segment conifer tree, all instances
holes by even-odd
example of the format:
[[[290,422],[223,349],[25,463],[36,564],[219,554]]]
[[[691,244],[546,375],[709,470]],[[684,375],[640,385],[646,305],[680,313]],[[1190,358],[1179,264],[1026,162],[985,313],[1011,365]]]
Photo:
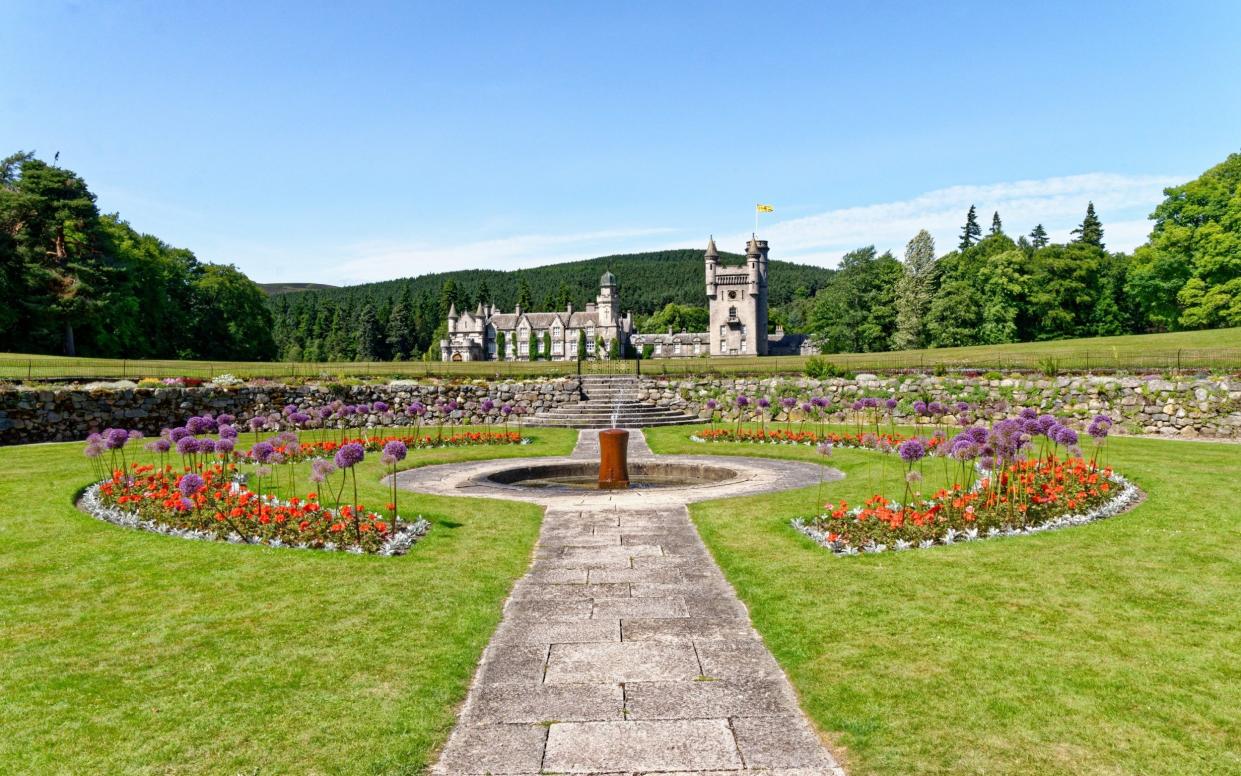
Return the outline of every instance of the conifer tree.
[[[959,246],[959,250],[963,251],[967,249],[981,238],[981,228],[977,221],[976,207],[972,204],[968,210],[966,223],[963,227]]]
[[[585,331],[580,329],[579,328],[579,333],[577,347],[577,357],[580,362],[587,359],[587,347]]]
[[[552,361],[552,340],[550,331],[544,331],[542,339],[542,356],[544,360]]]
[[[994,211],[990,231],[990,235],[998,235],[1003,233],[1002,223],[998,211]]]
[[[1038,223],[1030,233],[1030,238],[1032,246],[1036,249],[1040,249],[1047,246],[1049,242],[1048,234],[1042,224]]]
[[[409,358],[413,351],[412,324],[412,303],[407,286],[402,296],[391,309],[386,330],[387,334],[386,341],[392,360],[405,360]]]
[[[912,349],[920,347],[924,341],[924,319],[932,298],[936,258],[933,238],[927,230],[921,230],[907,245],[904,260],[903,273],[896,287],[896,301],[897,309],[896,330],[892,338],[892,349]]]
[[[1076,242],[1093,245],[1099,248],[1104,248],[1103,239],[1103,227],[1095,212],[1093,202],[1089,202],[1084,221],[1071,233],[1077,236]]]
[[[478,293],[478,301],[484,305],[488,305],[493,301],[492,292],[486,278],[483,278],[480,282]]]
[[[529,341],[528,345],[529,349],[529,360],[533,362],[539,360],[539,342],[536,331],[531,330],[529,337]]]
[[[506,359],[506,355],[507,345],[505,332],[499,331],[497,334],[496,339],[497,359],[502,361]]]
[[[357,359],[363,361],[375,361],[382,360],[381,339],[381,333],[375,309],[371,304],[365,304],[362,309],[358,320],[356,354]]]
[[[611,360],[619,360],[621,356],[619,344],[619,337],[610,339],[608,350],[608,358]]]
[[[517,300],[516,304],[524,310],[530,310],[532,302],[531,291],[529,284],[524,275],[519,278]]]

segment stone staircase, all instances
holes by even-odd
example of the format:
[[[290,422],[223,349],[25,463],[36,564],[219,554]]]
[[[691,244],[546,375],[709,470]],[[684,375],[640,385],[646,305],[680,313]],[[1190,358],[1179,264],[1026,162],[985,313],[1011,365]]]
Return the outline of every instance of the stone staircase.
[[[611,427],[634,428],[699,423],[699,419],[672,409],[648,404],[638,401],[639,381],[637,377],[625,375],[584,375],[581,379],[582,401],[575,404],[562,405],[537,413],[527,420],[534,425],[566,427],[581,429],[602,429]]]

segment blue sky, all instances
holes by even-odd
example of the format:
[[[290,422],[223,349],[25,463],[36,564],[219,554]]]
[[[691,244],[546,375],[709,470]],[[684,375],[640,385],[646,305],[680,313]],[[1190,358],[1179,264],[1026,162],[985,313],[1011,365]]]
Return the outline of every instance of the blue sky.
[[[713,232],[725,250],[740,250],[759,200],[777,207],[760,228],[776,257],[832,265],[843,251],[869,243],[899,251],[918,228],[930,228],[943,252],[950,248],[968,203],[976,202],[986,225],[997,207],[1010,234],[1026,232],[1038,221],[1063,239],[1093,198],[1114,250],[1141,243],[1162,187],[1192,178],[1241,147],[1241,2],[1007,3],[330,3],[0,2],[0,152],[32,148],[85,176],[102,208],[207,260],[234,263],[257,280],[347,283],[477,266],[516,267],[628,251],[701,244]]]

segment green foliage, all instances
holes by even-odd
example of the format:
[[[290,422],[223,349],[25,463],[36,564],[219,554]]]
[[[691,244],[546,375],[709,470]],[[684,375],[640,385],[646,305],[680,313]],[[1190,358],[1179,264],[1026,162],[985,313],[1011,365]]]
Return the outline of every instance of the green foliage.
[[[1049,237],[1043,225],[1039,222],[1030,233],[1030,241],[1033,248],[1038,249],[1045,247],[1049,244]]]
[[[1093,202],[1089,202],[1084,220],[1071,234],[1078,236],[1075,241],[1094,246],[1100,249],[1104,249],[1103,238],[1103,227],[1095,212]]]
[[[807,376],[816,379],[821,379],[846,377],[851,373],[847,370],[842,368],[823,358],[815,356],[807,359],[805,366],[805,372]]]
[[[270,313],[262,290],[234,268],[201,263],[188,251],[171,247],[151,236],[139,234],[116,215],[100,215],[85,181],[71,171],[42,162],[29,153],[17,153],[0,162],[0,349],[106,357],[273,358],[276,354]]]
[[[925,317],[933,295],[936,267],[934,239],[927,230],[920,230],[916,236],[907,244],[902,275],[896,287],[897,327],[892,339],[892,348],[898,350],[922,347],[925,339]]]
[[[647,343],[642,346],[641,357],[644,361],[653,357],[655,348],[653,344]]]
[[[540,358],[538,334],[532,330],[529,335],[528,347],[529,349],[529,361],[536,361]]]
[[[981,228],[977,220],[976,206],[971,205],[967,213],[967,217],[966,222],[962,229],[962,234],[958,249],[962,251],[966,250],[978,241],[981,237]]]
[[[701,332],[706,331],[709,325],[709,312],[705,307],[689,305],[685,305],[669,302],[662,310],[639,322],[638,330],[645,333],[662,333],[671,328],[673,332]]]
[[[578,331],[577,356],[577,360],[582,361],[586,360],[588,355],[587,345],[585,331],[580,329]]]
[[[619,338],[613,338],[609,340],[608,351],[608,358],[611,360],[617,360],[621,358],[621,355],[619,345]]]
[[[544,360],[552,360],[552,344],[550,332],[544,330],[542,337],[542,342],[541,355]]]
[[[1156,329],[1194,329],[1241,325],[1241,154],[1234,154],[1198,178],[1181,186],[1165,189],[1165,199],[1151,215],[1155,222],[1149,243],[1135,250],[1132,269],[1126,279],[1125,292]]]
[[[507,348],[506,335],[504,331],[498,331],[496,338],[496,355],[497,359],[502,361],[506,359],[507,355]]]
[[[904,271],[901,264],[889,253],[877,255],[873,245],[845,254],[831,283],[817,297],[812,315],[811,328],[821,346],[826,352],[866,352],[887,350],[896,325],[895,297],[897,284]]]

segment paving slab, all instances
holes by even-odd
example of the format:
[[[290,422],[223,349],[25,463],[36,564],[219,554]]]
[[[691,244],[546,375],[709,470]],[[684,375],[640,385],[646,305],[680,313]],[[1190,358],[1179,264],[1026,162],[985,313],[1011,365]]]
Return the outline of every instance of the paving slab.
[[[545,679],[545,683],[612,683],[650,681],[690,682],[700,675],[700,667],[692,644],[665,644],[645,642],[622,642],[618,643],[598,643],[552,644]]]
[[[484,654],[452,735],[432,773],[438,776],[531,776],[554,773],[606,776],[758,776],[844,776],[799,710],[790,684],[750,624],[747,610],[711,558],[688,517],[687,502],[817,483],[824,472],[817,466],[759,459],[731,460],[687,456],[687,460],[737,471],[736,479],[710,488],[570,493],[527,492],[487,481],[487,473],[547,459],[516,459],[427,467],[397,474],[398,486],[431,493],[525,499],[547,507],[530,567],[505,604],[502,621]],[[578,459],[597,456],[597,434],[579,436]],[[630,436],[631,457],[651,456],[640,431]]]
[[[546,771],[556,773],[596,773],[601,771],[662,769],[696,770],[730,768],[740,768],[742,764],[728,720],[702,720],[595,722],[554,724],[550,726],[543,766]]]

